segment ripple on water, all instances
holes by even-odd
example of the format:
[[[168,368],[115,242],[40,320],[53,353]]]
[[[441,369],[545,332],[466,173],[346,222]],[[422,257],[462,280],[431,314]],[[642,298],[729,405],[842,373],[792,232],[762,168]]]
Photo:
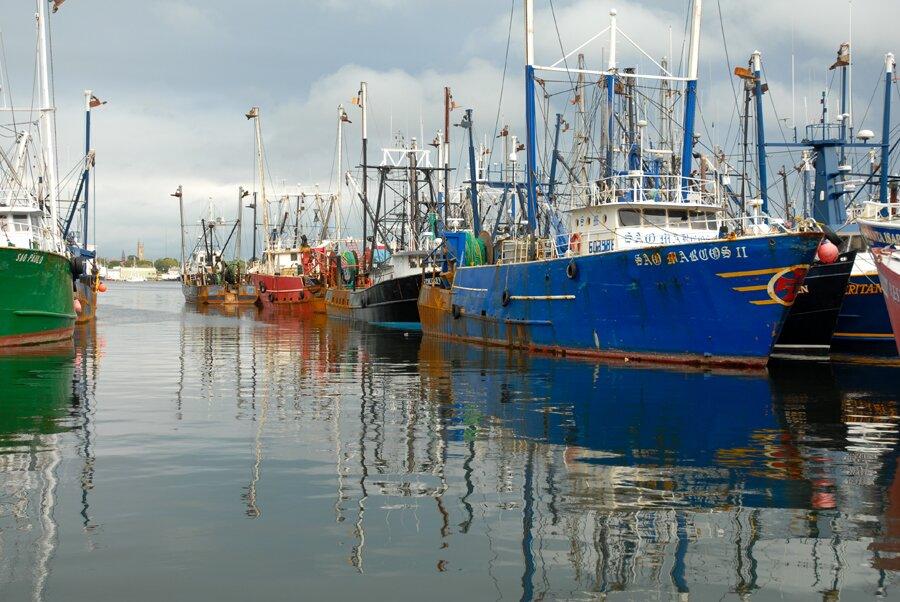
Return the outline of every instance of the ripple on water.
[[[185,307],[177,284],[111,285],[95,327],[80,330],[75,345],[25,358],[0,358],[0,591],[5,599],[283,599],[301,594],[312,599],[595,599],[604,595],[633,599],[719,599],[746,596],[828,599],[894,595],[900,538],[897,368],[847,365],[779,368],[761,375],[685,371],[563,360],[430,340],[412,332],[359,327],[342,322]]]

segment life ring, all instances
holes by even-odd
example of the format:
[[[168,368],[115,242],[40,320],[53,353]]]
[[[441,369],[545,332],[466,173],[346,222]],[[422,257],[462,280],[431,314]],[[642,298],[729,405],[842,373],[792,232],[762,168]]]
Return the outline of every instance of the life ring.
[[[453,304],[451,308],[453,318],[458,320],[461,316],[461,309],[459,305],[455,304]]]
[[[574,259],[571,259],[566,268],[566,274],[569,279],[575,279],[578,274],[578,267]]]
[[[577,254],[581,254],[581,237],[580,233],[576,232],[570,236],[569,244],[569,248],[573,253]]]
[[[275,303],[276,299],[275,293],[273,292],[271,293],[269,293],[268,298],[271,303]]]
[[[266,287],[265,283],[261,282],[260,283],[258,287],[260,293],[263,294],[267,291],[267,287]]]
[[[508,290],[509,289],[504,289],[504,290],[501,297],[501,305],[505,307],[508,306],[511,300],[511,296]]]

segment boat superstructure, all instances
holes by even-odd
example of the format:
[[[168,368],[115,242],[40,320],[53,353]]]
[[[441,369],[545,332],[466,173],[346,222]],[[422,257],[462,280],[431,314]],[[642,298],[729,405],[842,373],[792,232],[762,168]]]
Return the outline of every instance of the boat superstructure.
[[[425,260],[434,252],[437,222],[441,211],[437,189],[442,168],[432,165],[430,150],[420,148],[415,137],[408,142],[398,135],[394,147],[382,149],[382,160],[376,167],[367,164],[367,132],[366,128],[367,84],[362,82],[357,103],[363,109],[363,180],[358,195],[363,207],[363,236],[361,253],[352,250],[339,254],[331,254],[326,272],[331,275],[325,297],[326,310],[329,316],[385,325],[419,323],[418,299],[424,272],[432,269]],[[366,192],[369,167],[374,167],[378,180],[377,196],[373,203]],[[368,226],[373,234],[368,236]]]

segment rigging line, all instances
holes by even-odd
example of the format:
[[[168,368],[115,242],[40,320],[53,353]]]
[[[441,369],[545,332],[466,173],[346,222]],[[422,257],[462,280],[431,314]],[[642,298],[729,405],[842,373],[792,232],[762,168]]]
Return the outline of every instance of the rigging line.
[[[728,49],[727,38],[725,33],[724,20],[721,7],[721,0],[717,0],[719,22],[720,26],[728,71],[728,77],[733,95],[735,115],[740,115],[740,105],[734,79],[731,75],[732,73],[732,64],[730,58],[730,53]],[[730,138],[735,119],[729,121],[729,127],[725,139],[726,145]]]
[[[684,28],[682,38],[681,50],[680,51],[678,73],[683,74],[683,67],[685,51],[685,44],[688,37],[688,33],[690,25],[692,11],[692,7],[694,0],[690,0],[688,3],[687,12],[686,10]]]
[[[770,104],[775,115],[776,121],[784,143],[789,143],[783,128],[782,125],[782,121],[779,116],[772,93],[770,91],[769,96]],[[792,163],[796,163],[792,149],[787,147],[788,154]],[[765,69],[765,66],[762,66],[762,75],[764,79],[768,80]]]
[[[59,146],[59,139],[56,115],[55,86],[55,77],[54,62],[53,45],[51,21],[48,12],[46,25],[47,35],[47,46],[49,54],[48,60],[49,78],[49,94],[51,107],[44,107],[51,110],[49,115],[52,120],[54,142],[57,146],[57,152]],[[59,174],[59,153],[56,152],[54,169],[55,173]],[[56,185],[57,204],[59,204],[59,198],[61,194],[61,187],[58,179]]]
[[[502,105],[507,71],[508,67],[509,55],[511,43],[511,37],[514,13],[516,0],[511,0],[508,30],[508,35],[505,54],[504,65],[502,73],[500,90],[496,115],[493,135],[489,157],[489,161],[493,153],[499,129],[499,122],[502,109]],[[459,177],[457,173],[457,185]]]
[[[858,131],[864,128],[865,122],[875,96],[878,90],[879,84],[881,83],[882,77],[880,73],[879,73],[876,79],[876,82],[869,100],[865,110],[863,116],[858,125]]]
[[[558,25],[558,21],[556,17],[553,0],[549,0],[549,4],[559,45],[561,51],[563,55],[563,62],[570,85],[574,88],[575,84],[572,79],[571,74],[568,70],[566,55]]]

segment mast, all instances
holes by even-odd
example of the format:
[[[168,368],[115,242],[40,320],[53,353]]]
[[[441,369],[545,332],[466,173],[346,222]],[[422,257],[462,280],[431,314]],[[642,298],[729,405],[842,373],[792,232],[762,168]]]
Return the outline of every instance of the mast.
[[[613,172],[612,157],[614,116],[613,108],[615,89],[616,53],[616,40],[617,36],[616,17],[617,14],[615,9],[611,9],[609,13],[610,17],[610,36],[608,70],[610,73],[606,76],[607,100],[606,115],[607,119],[606,130],[606,161],[605,172],[607,177],[611,177]]]
[[[583,71],[586,67],[585,62],[585,57],[583,53],[579,53],[578,58],[578,67],[579,71],[578,75],[576,96],[577,104],[575,140],[576,138],[576,153],[572,160],[575,165],[578,177],[577,181],[579,185],[586,185],[588,181],[587,174],[587,165],[586,156],[588,136],[587,129],[587,122],[585,108],[585,75]]]
[[[563,121],[563,115],[557,112],[554,139],[554,143],[549,176],[549,181],[547,189],[547,201],[550,206],[556,209],[556,202],[555,193],[557,166],[559,155],[559,140],[561,128]],[[547,225],[549,235],[549,222]]]
[[[91,129],[91,104],[92,90],[84,90],[85,102],[85,152],[86,162],[83,175],[84,197],[84,202],[82,210],[82,248],[87,251],[88,240],[89,220],[90,175],[90,151]]]
[[[338,105],[338,123],[337,146],[337,170],[338,186],[337,195],[335,203],[337,207],[335,215],[335,238],[339,240],[342,237],[341,208],[343,181],[342,172],[342,134],[343,124],[347,117],[343,105]]]
[[[255,106],[246,114],[246,118],[254,120],[254,124],[255,138],[257,150],[257,168],[259,179],[259,193],[262,203],[262,218],[265,241],[263,252],[268,267],[271,268],[271,263],[273,258],[271,253],[265,253],[271,246],[271,238],[269,216],[269,204],[265,190],[265,161],[261,135],[260,108]],[[267,270],[271,273],[271,269]]]
[[[533,0],[525,0],[525,56],[526,126],[526,165],[527,207],[528,229],[530,233],[534,233],[536,229],[537,201],[535,176],[537,167],[536,146],[536,122],[534,68],[534,19]]]
[[[47,2],[43,0],[36,0],[38,7],[37,19],[38,23],[38,47],[39,59],[41,104],[40,115],[40,124],[42,144],[42,158],[44,163],[46,178],[46,186],[49,192],[50,217],[52,224],[50,229],[54,250],[58,249],[59,245],[58,204],[58,193],[56,145],[55,136],[55,113],[50,86],[49,53],[49,26],[47,10]]]
[[[362,246],[362,272],[367,273],[366,251],[367,249],[367,215],[368,211],[367,168],[367,148],[368,144],[367,127],[367,82],[360,82],[359,101],[362,111],[362,162],[362,199],[363,203],[362,228],[363,237]]]
[[[242,234],[242,221],[243,199],[248,194],[240,185],[239,190],[237,207],[238,211],[237,213],[236,234],[237,235],[235,247],[235,255],[238,268],[238,275],[240,272],[241,248]]]
[[[481,225],[478,199],[477,178],[477,170],[475,157],[473,111],[472,109],[466,109],[465,125],[468,130],[469,146],[470,195],[471,206],[472,210],[472,225],[473,231],[476,235],[481,232]]]
[[[766,163],[765,138],[763,107],[763,102],[762,98],[764,91],[761,79],[761,55],[759,51],[755,51],[751,56],[754,79],[755,111],[756,123],[758,167],[760,197],[762,201],[761,211],[768,214],[767,170]]]
[[[444,178],[444,192],[443,215],[444,222],[446,227],[447,221],[449,214],[450,190],[449,183],[449,166],[450,144],[450,113],[452,109],[452,95],[449,87],[444,86],[444,123],[443,154],[443,161],[442,166],[444,170],[443,174]]]
[[[183,189],[181,185],[179,185],[175,193],[170,195],[171,196],[178,198],[180,214],[180,229],[181,251],[181,268],[182,276],[186,275],[185,252],[185,239],[184,218]]]
[[[890,141],[891,99],[892,78],[895,65],[895,59],[893,53],[887,53],[885,56],[885,73],[883,127],[881,145],[881,166],[879,200],[882,203],[888,203],[888,190],[890,149],[889,145]]]
[[[686,180],[690,177],[692,162],[696,99],[699,59],[700,28],[702,9],[702,0],[692,0],[691,31],[688,58],[688,66],[686,88],[684,127],[684,134],[682,152],[681,171],[683,194],[687,194]]]

